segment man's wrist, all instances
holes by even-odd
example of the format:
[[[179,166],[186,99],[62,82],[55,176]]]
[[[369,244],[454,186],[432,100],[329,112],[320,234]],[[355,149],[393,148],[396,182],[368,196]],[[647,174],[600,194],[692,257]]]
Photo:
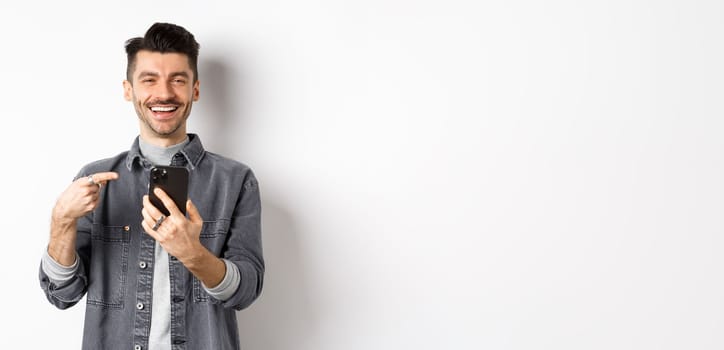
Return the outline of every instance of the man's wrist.
[[[51,220],[56,224],[65,226],[67,225],[71,225],[75,223],[77,219],[67,216],[62,209],[57,203],[53,208],[51,214]]]
[[[186,255],[177,257],[182,263],[186,267],[191,270],[200,267],[204,266],[208,260],[210,256],[215,258],[208,249],[199,242],[194,248],[189,251]]]

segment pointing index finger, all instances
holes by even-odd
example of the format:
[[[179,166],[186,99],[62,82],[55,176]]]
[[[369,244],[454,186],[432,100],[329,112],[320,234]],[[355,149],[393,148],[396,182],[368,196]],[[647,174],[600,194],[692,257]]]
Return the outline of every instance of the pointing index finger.
[[[94,181],[98,183],[101,182],[109,181],[117,179],[119,177],[118,173],[114,172],[100,172],[91,175],[93,180]]]

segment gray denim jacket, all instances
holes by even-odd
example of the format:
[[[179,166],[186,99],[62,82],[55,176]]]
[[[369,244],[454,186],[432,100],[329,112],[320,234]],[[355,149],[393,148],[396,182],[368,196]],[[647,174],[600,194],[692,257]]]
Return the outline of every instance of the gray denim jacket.
[[[61,285],[55,285],[40,268],[40,284],[50,302],[60,309],[70,308],[86,296],[86,310],[83,340],[83,350],[148,349],[148,335],[150,330],[154,252],[154,241],[141,227],[142,196],[147,193],[151,164],[141,156],[137,137],[130,150],[114,157],[94,162],[83,167],[76,178],[103,171],[116,171],[120,177],[102,188],[99,205],[93,212],[78,220],[77,252],[81,261],[75,277]],[[249,306],[262,292],[264,269],[261,236],[261,209],[258,183],[251,169],[242,163],[205,151],[197,135],[189,134],[189,143],[175,156],[189,169],[189,197],[197,207],[204,221],[200,237],[202,244],[216,255],[232,262],[239,268],[241,283],[232,297],[223,302],[208,295],[200,282],[175,258],[171,257],[169,263],[171,298],[171,341],[174,350],[189,349],[240,349],[235,311]]]

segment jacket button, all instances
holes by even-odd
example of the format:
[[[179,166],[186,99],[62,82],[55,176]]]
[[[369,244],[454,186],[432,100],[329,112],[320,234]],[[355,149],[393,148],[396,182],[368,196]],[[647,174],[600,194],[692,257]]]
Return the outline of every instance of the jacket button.
[[[139,261],[139,266],[141,269],[145,269],[147,266],[146,262],[141,261],[140,263]]]
[[[144,304],[139,302],[139,303],[136,304],[136,308],[139,310],[143,309],[144,308]]]
[[[130,227],[128,226],[124,226],[123,229],[125,231],[129,231],[130,229]]]
[[[137,345],[134,346],[134,350],[142,350],[142,347],[141,346],[137,344]]]

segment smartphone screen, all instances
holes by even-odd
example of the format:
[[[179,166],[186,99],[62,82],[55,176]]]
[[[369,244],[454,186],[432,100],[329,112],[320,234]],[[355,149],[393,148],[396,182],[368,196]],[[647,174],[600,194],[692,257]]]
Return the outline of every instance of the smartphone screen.
[[[185,215],[186,213],[186,204],[188,193],[188,171],[185,167],[165,166],[156,166],[151,169],[150,174],[148,193],[150,202],[166,216],[170,215],[169,211],[158,197],[154,194],[153,190],[158,187],[162,189],[174,202],[180,211]]]

